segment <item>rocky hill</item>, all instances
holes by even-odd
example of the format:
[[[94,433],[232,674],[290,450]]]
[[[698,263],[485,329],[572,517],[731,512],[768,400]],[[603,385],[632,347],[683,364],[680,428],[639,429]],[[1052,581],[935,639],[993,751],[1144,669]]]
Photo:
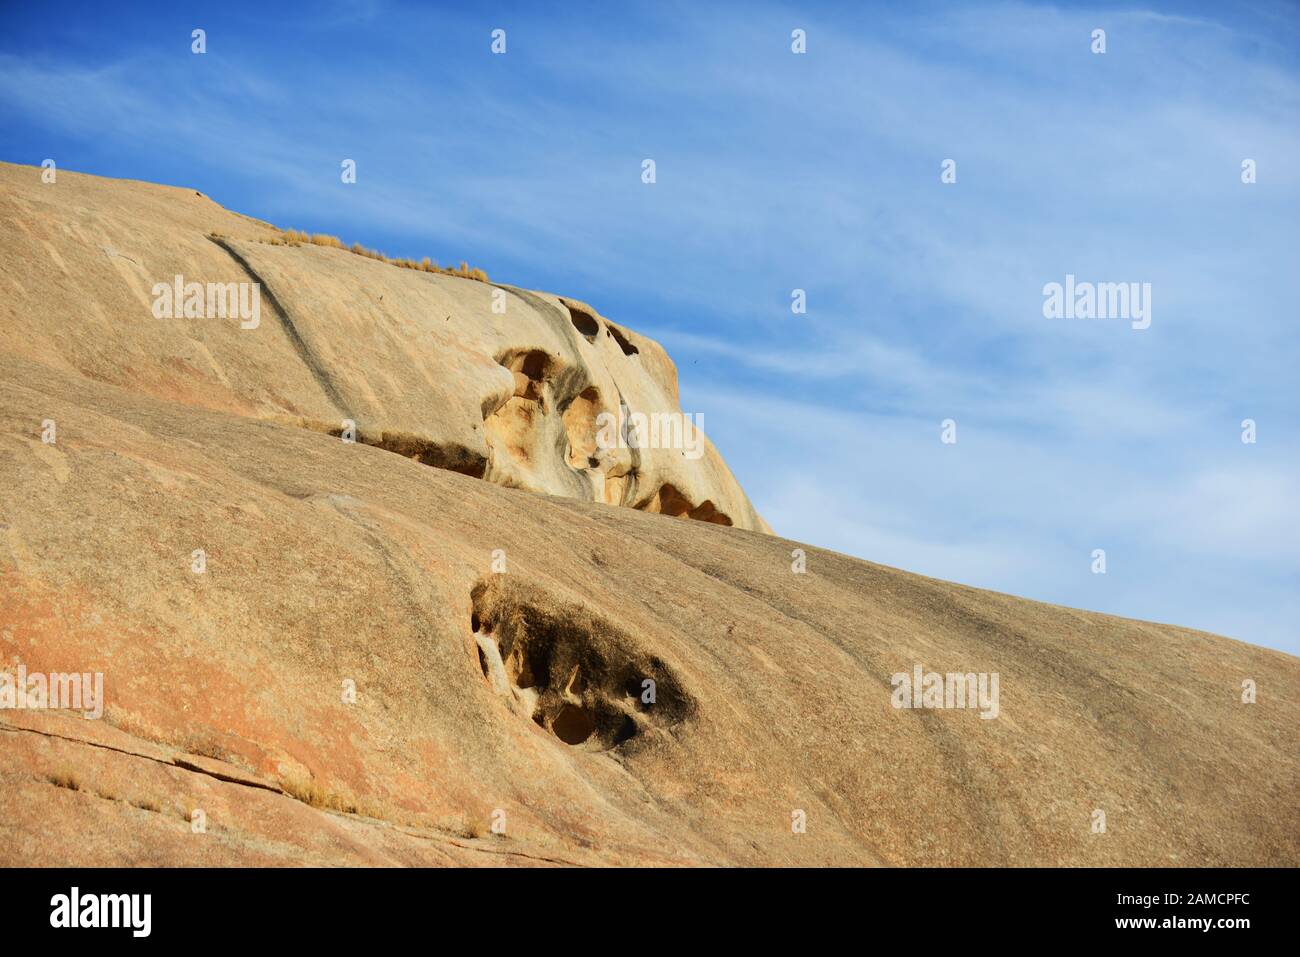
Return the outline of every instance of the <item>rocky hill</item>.
[[[604,448],[593,439],[599,413],[679,412],[674,367],[659,345],[575,300],[442,273],[403,268],[332,246],[286,242],[279,229],[225,210],[193,190],[128,182],[0,164],[0,667],[6,674],[103,675],[102,717],[41,707],[0,708],[0,864],[383,864],[1290,865],[1300,864],[1300,659],[1206,633],[1063,608],[933,580],[773,536],[714,448]],[[259,283],[260,316],[160,317],[158,284]],[[899,675],[996,675],[996,695],[966,707],[900,707]]]

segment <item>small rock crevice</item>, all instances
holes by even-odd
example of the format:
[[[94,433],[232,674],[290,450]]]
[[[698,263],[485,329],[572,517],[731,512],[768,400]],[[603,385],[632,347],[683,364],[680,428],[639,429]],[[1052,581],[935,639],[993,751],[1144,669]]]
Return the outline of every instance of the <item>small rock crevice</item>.
[[[424,465],[460,473],[483,480],[487,469],[487,459],[482,453],[455,443],[437,443],[413,434],[393,431],[382,431],[378,435],[359,427],[356,432],[356,439],[359,443],[389,451]],[[328,429],[330,435],[341,436],[342,428]]]
[[[717,509],[712,501],[706,500],[698,505],[693,505],[673,484],[663,483],[651,495],[636,503],[633,507],[648,512],[676,517],[683,517],[731,527],[733,523],[729,516]]]

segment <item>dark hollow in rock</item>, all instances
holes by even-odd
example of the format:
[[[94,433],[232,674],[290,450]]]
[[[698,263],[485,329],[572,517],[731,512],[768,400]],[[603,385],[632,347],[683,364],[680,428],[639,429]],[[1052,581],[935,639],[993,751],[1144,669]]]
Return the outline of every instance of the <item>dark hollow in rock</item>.
[[[479,582],[470,594],[476,620],[492,623],[489,630],[498,647],[508,679],[521,700],[532,702],[532,720],[566,744],[588,750],[609,750],[648,732],[678,725],[694,715],[697,706],[672,669],[657,656],[648,654],[620,628],[582,607],[556,601],[540,589],[497,576]],[[642,701],[646,680],[654,681],[654,703]]]
[[[615,339],[624,354],[630,356],[639,354],[639,349],[634,345],[630,341],[624,332],[612,324],[608,324],[607,329],[610,336]]]
[[[552,720],[551,729],[554,734],[567,744],[578,745],[587,741],[596,730],[596,718],[588,709],[566,702]]]
[[[579,333],[590,342],[594,343],[596,337],[599,331],[599,323],[595,317],[585,310],[566,300],[565,304],[569,312],[572,323]]]

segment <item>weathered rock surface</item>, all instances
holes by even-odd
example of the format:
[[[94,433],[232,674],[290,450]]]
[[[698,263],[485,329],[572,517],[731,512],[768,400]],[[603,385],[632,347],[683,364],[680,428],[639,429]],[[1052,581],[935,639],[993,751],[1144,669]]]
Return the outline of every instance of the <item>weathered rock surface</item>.
[[[490,311],[491,285],[406,271],[329,249],[259,244],[270,231],[187,191],[62,174],[52,187],[28,167],[1,166],[0,223],[0,667],[38,672],[103,672],[107,705],[99,721],[66,711],[0,710],[0,864],[1300,864],[1299,660],[1211,634],[1063,608],[941,582],[768,535],[716,453],[691,464],[653,457],[612,495],[610,468],[564,471],[563,413],[589,388],[643,408],[676,399],[670,362],[654,343],[620,329],[635,357],[599,329],[588,343],[561,299],[513,292],[503,325]],[[155,320],[148,311],[150,285],[171,275],[244,281],[248,271],[206,233],[217,230],[275,294],[296,330],[265,311],[258,331],[226,321]],[[892,708],[890,676],[918,665],[932,671],[1000,674],[999,714]],[[669,485],[697,513],[706,500],[733,522],[677,521],[628,507]],[[511,375],[507,351],[547,355],[551,376]],[[333,434],[346,411],[371,444],[346,444]],[[1257,683],[1258,703],[1242,704],[1243,680]],[[807,573],[792,573],[794,548],[806,550]],[[807,833],[792,833],[792,812],[806,812]],[[1092,833],[1095,810],[1106,811],[1106,833]]]
[[[0,351],[162,398],[335,434],[352,421],[359,441],[511,487],[692,517],[744,528],[768,530],[715,449],[701,434],[702,448],[596,448],[597,416],[680,415],[675,366],[657,343],[614,324],[583,303],[537,292],[397,267],[329,246],[272,244],[280,230],[224,209],[192,190],[60,172],[54,184],[41,184],[39,169],[0,163],[0,264],[8,284],[0,309]],[[260,283],[262,296],[256,327],[243,328],[237,319],[155,318],[153,288],[178,276],[186,283]]]

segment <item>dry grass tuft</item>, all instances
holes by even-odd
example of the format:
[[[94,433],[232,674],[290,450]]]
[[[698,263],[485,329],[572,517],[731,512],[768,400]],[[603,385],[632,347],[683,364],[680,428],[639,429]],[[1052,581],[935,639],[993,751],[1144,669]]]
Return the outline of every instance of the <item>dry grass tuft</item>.
[[[378,805],[360,801],[351,796],[329,790],[314,779],[304,779],[292,777],[284,779],[279,782],[282,789],[287,795],[318,809],[379,819],[385,819],[388,815],[385,809]]]
[[[53,773],[47,776],[47,780],[55,786],[75,791],[81,791],[81,782],[75,773],[69,770],[62,770]]]
[[[300,246],[306,244],[340,249],[401,268],[453,276],[486,283],[490,281],[487,273],[483,269],[469,267],[463,260],[459,267],[441,267],[427,256],[418,262],[409,258],[391,258],[381,251],[370,249],[359,243],[354,243],[348,246],[335,236],[320,233],[310,234],[300,230],[288,229],[281,231],[280,235],[266,241],[272,245]]]

